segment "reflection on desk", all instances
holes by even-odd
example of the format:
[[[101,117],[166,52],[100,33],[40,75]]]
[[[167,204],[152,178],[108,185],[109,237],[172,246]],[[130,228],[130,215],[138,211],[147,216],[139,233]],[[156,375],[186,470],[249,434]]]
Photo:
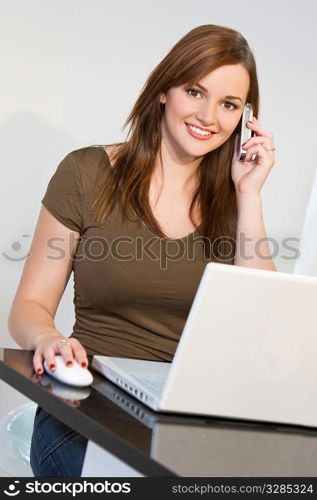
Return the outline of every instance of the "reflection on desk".
[[[228,421],[215,419],[208,423],[209,419],[192,417],[180,417],[175,415],[173,422],[170,415],[155,413],[110,382],[99,377],[95,380],[94,387],[121,408],[152,430],[151,451],[151,457],[183,476],[230,477],[255,476],[253,477],[288,476],[315,476],[317,471],[317,430],[309,430],[291,426],[278,426],[246,422]]]

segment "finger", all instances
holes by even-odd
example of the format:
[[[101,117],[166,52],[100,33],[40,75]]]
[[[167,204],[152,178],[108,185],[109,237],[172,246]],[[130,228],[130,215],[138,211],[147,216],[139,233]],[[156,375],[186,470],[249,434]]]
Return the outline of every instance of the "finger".
[[[260,136],[256,136],[247,140],[243,145],[243,149],[247,149],[252,146],[258,144],[263,144],[266,148],[271,149],[269,148],[273,147],[269,142],[268,138]]]
[[[74,354],[74,356],[76,360],[79,364],[81,366],[84,368],[88,368],[88,361],[87,354],[84,348],[77,339],[72,339],[72,346]]]
[[[56,369],[56,364],[55,355],[56,353],[54,348],[54,344],[49,345],[51,346],[45,348],[43,352],[43,357],[46,362],[49,369],[49,370],[54,372]]]
[[[261,127],[256,117],[253,117],[253,121],[252,122],[250,121],[247,122],[247,127],[251,129],[253,131],[259,136],[261,136],[268,137],[268,138],[272,137],[272,134]]]
[[[269,131],[266,130],[265,133],[266,131],[266,136],[270,138],[271,140],[272,138],[272,145],[273,143],[273,134]],[[256,117],[254,117],[255,121],[255,123],[259,124],[260,126],[259,122]]]
[[[66,365],[68,366],[72,366],[74,360],[73,349],[71,341],[67,339],[62,339],[57,342],[58,347],[59,351],[63,358]]]
[[[257,155],[260,147],[260,145],[257,145],[250,147],[247,152],[245,158],[244,162],[254,161],[253,155]]]
[[[33,365],[35,373],[40,374],[41,374],[44,372],[43,363],[43,356],[41,352],[35,351],[33,358]]]
[[[251,160],[253,155],[256,154],[258,158],[268,158],[268,153],[264,147],[260,144],[249,148],[247,153],[245,159],[246,162]]]
[[[258,155],[259,153],[260,148],[262,147],[264,147],[260,145],[262,144],[256,144],[256,145],[249,148],[245,157],[244,161],[248,162],[249,161],[254,161],[253,155]]]

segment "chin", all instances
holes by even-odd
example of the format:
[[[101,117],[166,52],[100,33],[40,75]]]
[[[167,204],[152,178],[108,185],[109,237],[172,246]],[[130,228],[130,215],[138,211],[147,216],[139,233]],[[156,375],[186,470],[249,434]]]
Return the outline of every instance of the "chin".
[[[195,145],[189,145],[183,146],[184,151],[186,151],[188,155],[190,155],[198,157],[203,156],[211,151],[213,149],[209,144],[209,148],[206,144],[199,144]]]
[[[220,145],[213,143],[212,142],[212,138],[210,141],[206,140],[207,141],[193,139],[189,138],[190,139],[186,139],[182,141],[178,141],[178,142],[180,146],[183,150],[188,152],[189,155],[198,156],[202,156],[217,148]]]

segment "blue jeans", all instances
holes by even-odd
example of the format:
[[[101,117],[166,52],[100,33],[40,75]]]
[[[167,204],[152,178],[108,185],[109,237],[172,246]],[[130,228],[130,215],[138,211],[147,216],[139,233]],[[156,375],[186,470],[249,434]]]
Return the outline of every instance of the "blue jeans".
[[[49,414],[41,408],[38,411],[35,417],[31,444],[30,461],[31,467],[35,477],[80,477],[85,456],[87,444],[87,440],[76,431]]]

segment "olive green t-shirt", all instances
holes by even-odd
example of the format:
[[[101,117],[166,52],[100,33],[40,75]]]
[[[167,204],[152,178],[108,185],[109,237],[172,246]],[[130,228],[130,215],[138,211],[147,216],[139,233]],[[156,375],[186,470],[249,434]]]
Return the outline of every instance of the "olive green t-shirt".
[[[202,242],[197,230],[180,239],[161,238],[136,219],[132,221],[122,221],[119,205],[102,223],[95,222],[91,206],[112,167],[104,146],[90,146],[71,152],[61,162],[49,183],[42,203],[64,226],[80,233],[80,240],[73,261],[75,321],[72,336],[78,339],[90,354],[96,354],[152,360],[171,361],[175,351],[204,269],[208,261],[204,258]]]

